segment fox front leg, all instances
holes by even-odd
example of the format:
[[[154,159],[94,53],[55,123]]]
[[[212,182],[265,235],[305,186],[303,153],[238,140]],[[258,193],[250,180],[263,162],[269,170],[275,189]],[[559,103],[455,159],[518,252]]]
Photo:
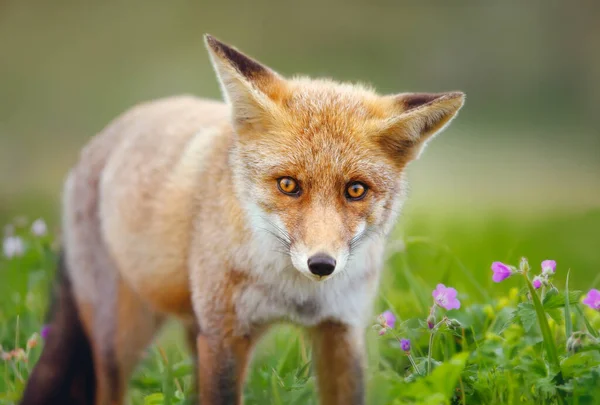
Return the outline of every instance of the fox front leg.
[[[335,322],[326,322],[317,326],[313,332],[313,362],[317,376],[320,405],[365,405],[364,374],[364,333],[362,329]]]
[[[243,388],[247,366],[255,339],[250,336],[229,336],[200,334],[197,338],[199,393],[202,405],[243,405]]]

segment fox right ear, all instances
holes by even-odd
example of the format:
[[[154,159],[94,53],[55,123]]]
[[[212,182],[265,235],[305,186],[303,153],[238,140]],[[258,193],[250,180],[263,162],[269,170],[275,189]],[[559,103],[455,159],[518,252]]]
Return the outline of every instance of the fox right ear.
[[[265,124],[265,119],[277,108],[275,100],[284,87],[284,80],[274,71],[235,49],[221,42],[207,33],[205,39],[206,46],[209,52],[213,66],[218,77],[225,100],[231,106],[235,128],[240,130],[253,125]]]
[[[386,97],[386,100],[392,104],[392,117],[385,121],[378,138],[385,150],[396,157],[402,156],[406,159],[411,160],[418,158],[428,141],[436,134],[442,131],[453,119],[464,104],[465,96],[463,92],[448,92],[446,93],[405,93]]]

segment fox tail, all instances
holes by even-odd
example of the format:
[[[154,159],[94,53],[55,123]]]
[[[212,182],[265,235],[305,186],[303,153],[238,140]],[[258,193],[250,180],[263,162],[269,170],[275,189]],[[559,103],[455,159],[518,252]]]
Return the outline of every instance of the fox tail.
[[[21,401],[20,405],[90,405],[94,403],[95,389],[95,380],[93,358],[89,339],[83,328],[66,267],[64,251],[59,255],[57,275],[51,306],[49,313],[50,317],[49,330],[41,356],[30,376]]]

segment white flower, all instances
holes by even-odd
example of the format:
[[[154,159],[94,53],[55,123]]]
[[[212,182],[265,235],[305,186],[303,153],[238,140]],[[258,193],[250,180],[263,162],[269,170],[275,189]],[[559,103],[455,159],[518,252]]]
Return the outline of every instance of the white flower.
[[[32,223],[31,230],[32,233],[37,236],[45,236],[47,233],[47,226],[45,222],[42,218],[38,218]]]
[[[9,236],[4,238],[3,245],[3,250],[5,257],[9,258],[17,257],[23,255],[25,249],[23,241],[20,237],[16,236]]]

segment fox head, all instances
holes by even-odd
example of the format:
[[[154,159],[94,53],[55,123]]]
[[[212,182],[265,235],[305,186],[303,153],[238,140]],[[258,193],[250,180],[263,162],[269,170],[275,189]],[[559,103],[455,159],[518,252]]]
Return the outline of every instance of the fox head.
[[[429,140],[448,125],[463,105],[465,96],[460,92],[436,93],[405,93],[381,96],[365,86],[304,78],[286,79],[271,69],[207,34],[205,40],[226,101],[231,106],[235,143],[231,161],[238,197],[245,207],[253,230],[267,234],[280,244],[281,251],[289,256],[294,267],[304,275],[314,280],[322,280],[342,272],[366,239],[385,237],[391,230],[404,199],[403,172],[408,163],[417,158]]]

